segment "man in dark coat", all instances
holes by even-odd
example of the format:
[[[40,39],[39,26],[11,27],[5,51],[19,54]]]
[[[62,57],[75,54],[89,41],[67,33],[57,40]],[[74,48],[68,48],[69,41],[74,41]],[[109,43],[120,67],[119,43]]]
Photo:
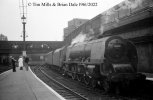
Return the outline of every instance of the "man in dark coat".
[[[10,57],[11,61],[12,64],[11,64],[13,68],[13,72],[16,72],[16,60],[12,57]]]
[[[28,71],[28,67],[30,66],[28,66],[29,58],[30,57],[25,57],[25,66],[27,71]]]

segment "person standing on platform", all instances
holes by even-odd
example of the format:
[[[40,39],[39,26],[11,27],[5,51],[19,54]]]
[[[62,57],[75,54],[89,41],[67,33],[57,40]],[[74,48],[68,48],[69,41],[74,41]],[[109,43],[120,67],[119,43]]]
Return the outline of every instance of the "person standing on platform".
[[[18,65],[21,71],[22,69],[23,71],[23,57],[21,55],[18,60]]]
[[[27,55],[25,58],[25,67],[28,72],[29,67],[28,69],[29,65],[28,67],[29,57]]]
[[[11,64],[13,68],[13,72],[16,72],[16,61],[11,55],[10,60],[11,58]]]

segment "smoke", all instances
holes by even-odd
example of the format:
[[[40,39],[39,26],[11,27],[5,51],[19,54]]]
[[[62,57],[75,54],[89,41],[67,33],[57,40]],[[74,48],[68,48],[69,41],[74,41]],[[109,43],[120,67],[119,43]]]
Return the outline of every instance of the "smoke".
[[[89,28],[86,33],[81,31],[78,36],[77,36],[73,39],[72,40],[71,45],[78,43],[89,41],[94,39],[95,38],[95,34],[93,29],[91,28]]]
[[[83,32],[79,32],[81,33],[73,39],[72,40],[71,45],[82,42],[84,42],[86,38],[86,34],[83,34]]]
[[[86,36],[85,41],[89,41],[93,39],[94,37],[95,39],[95,34],[93,29],[91,27],[88,31],[88,33],[86,33]]]

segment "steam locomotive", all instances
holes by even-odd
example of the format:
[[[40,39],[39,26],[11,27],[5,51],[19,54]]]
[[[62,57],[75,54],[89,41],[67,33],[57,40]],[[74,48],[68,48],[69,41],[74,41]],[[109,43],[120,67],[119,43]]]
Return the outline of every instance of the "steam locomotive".
[[[106,92],[110,91],[113,87],[117,88],[118,87],[127,87],[132,81],[139,80],[145,80],[146,76],[142,74],[137,72],[137,64],[138,62],[137,51],[134,45],[129,41],[122,38],[118,36],[109,36],[111,37],[106,37],[99,39],[75,44],[52,51],[49,53],[45,55],[45,62],[48,64],[57,66],[60,71],[62,71],[63,76],[64,75],[68,75],[74,79],[79,80],[77,81],[82,81],[87,85],[91,85],[94,89],[97,85],[102,87]]]

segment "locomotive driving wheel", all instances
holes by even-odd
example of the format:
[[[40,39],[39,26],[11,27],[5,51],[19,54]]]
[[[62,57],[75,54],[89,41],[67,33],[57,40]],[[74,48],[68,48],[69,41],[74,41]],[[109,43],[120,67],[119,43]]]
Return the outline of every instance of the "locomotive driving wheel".
[[[93,78],[92,77],[91,84],[92,88],[96,88],[97,84],[97,80],[96,80]]]
[[[72,75],[71,76],[74,81],[76,78],[76,65],[72,65]]]
[[[89,76],[88,75],[84,75],[84,82],[87,86],[88,85],[90,84],[90,80],[91,80]]]
[[[65,64],[62,68],[62,75],[65,76],[66,76],[66,68]]]
[[[77,80],[80,81],[81,81],[82,77],[80,74],[77,74]]]
[[[84,67],[86,66],[81,65],[79,66],[77,66],[77,79],[78,81],[82,81],[84,76],[83,72],[85,71]]]
[[[75,80],[76,78],[76,73],[75,72],[73,73],[72,71],[72,79]]]

